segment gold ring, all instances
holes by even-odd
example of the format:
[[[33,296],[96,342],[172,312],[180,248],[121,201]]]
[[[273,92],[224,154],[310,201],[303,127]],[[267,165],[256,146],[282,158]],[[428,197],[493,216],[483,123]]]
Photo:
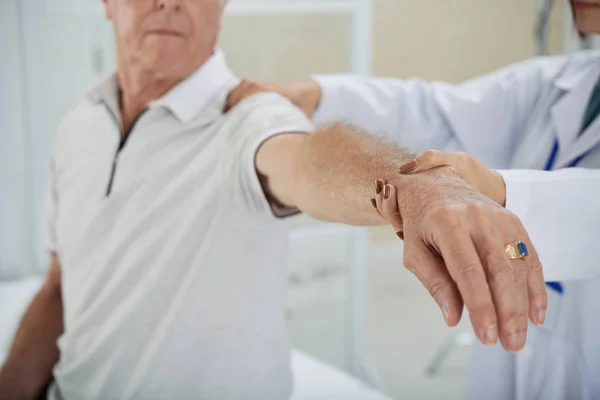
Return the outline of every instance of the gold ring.
[[[508,257],[508,258],[512,260],[517,259],[523,259],[529,255],[527,247],[524,242],[518,241],[506,245],[504,249],[505,253]]]

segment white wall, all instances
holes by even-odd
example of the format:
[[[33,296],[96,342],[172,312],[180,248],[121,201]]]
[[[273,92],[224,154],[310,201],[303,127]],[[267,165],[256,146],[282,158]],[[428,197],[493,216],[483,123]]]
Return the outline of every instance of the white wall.
[[[2,57],[0,80],[0,87],[10,89],[1,91],[0,150],[0,217],[0,279],[9,278],[19,274],[45,270],[49,256],[44,247],[44,206],[52,141],[60,121],[69,110],[82,99],[86,90],[114,68],[114,62],[110,26],[102,16],[84,18],[77,16],[63,17],[49,16],[45,14],[44,0],[0,0],[0,45]],[[20,14],[26,16],[20,20]]]
[[[0,279],[15,277],[26,262],[26,241],[23,237],[27,230],[26,213],[19,201],[19,197],[26,193],[26,188],[29,182],[23,180],[23,158],[24,130],[23,99],[19,47],[19,30],[16,4],[15,0],[1,0],[0,6],[0,79],[0,135]],[[19,164],[21,168],[14,168]]]

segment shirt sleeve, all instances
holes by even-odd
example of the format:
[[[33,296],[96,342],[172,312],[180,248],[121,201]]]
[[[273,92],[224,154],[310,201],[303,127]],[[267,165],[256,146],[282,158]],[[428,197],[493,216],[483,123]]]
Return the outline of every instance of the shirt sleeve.
[[[45,206],[44,212],[45,216],[44,237],[45,235],[45,246],[46,250],[52,253],[57,253],[57,231],[56,227],[57,223],[57,194],[55,181],[56,179],[55,163],[53,158],[50,167],[50,174],[49,181],[46,193]]]
[[[513,149],[523,130],[523,124],[527,121],[538,100],[555,87],[551,83],[567,62],[567,57],[552,57],[527,60],[459,84],[431,81],[415,78],[402,79],[373,77],[349,74],[313,76],[313,78],[321,87],[322,92],[320,104],[312,118],[317,126],[343,121],[357,126],[370,133],[386,135],[406,148],[418,153],[431,148],[448,151],[464,151],[481,161],[489,168],[503,168],[511,159]]]
[[[239,109],[231,116],[235,121],[234,128],[231,133],[232,137],[230,142],[232,155],[230,169],[233,188],[232,193],[237,203],[253,213],[279,218],[298,213],[297,209],[283,208],[269,202],[262,186],[256,167],[256,154],[260,146],[271,137],[286,133],[296,133],[309,134],[314,131],[313,125],[303,112],[286,99],[274,93],[260,93],[246,99],[238,105]]]
[[[500,171],[506,183],[506,207],[521,219],[537,251],[543,266],[544,276],[547,281],[579,280],[600,277],[600,246],[598,246],[598,235],[600,231],[600,214],[598,206],[600,195],[600,170],[577,168],[570,168],[553,171],[519,170]]]

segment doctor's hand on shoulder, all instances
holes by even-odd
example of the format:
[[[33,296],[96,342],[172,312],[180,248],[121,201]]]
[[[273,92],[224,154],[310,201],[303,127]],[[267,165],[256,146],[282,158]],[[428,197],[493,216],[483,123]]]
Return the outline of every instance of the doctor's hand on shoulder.
[[[226,110],[233,107],[253,92],[258,91],[268,91],[277,93],[288,99],[299,108],[311,119],[321,100],[321,87],[315,80],[307,80],[288,82],[256,82],[244,80],[240,85],[231,92],[226,106]]]

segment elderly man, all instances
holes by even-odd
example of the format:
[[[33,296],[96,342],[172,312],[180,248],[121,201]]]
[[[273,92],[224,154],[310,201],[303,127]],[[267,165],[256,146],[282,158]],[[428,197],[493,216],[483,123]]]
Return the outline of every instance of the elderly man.
[[[284,316],[286,231],[278,219],[299,210],[323,220],[362,225],[386,223],[370,202],[374,179],[383,178],[390,184],[377,187],[387,197],[396,192],[407,244],[407,264],[437,298],[448,322],[458,321],[457,304],[443,303],[448,297],[467,304],[479,339],[492,345],[499,338],[506,347],[517,351],[523,346],[530,295],[532,311],[545,308],[543,277],[540,272],[523,273],[515,280],[503,244],[518,239],[528,244],[531,254],[526,265],[533,271],[539,261],[518,218],[472,189],[449,170],[440,169],[413,176],[400,174],[399,167],[412,159],[411,155],[340,125],[315,131],[301,111],[277,94],[257,93],[224,114],[228,93],[239,84],[226,65],[223,54],[215,50],[224,4],[218,0],[104,0],[107,17],[113,21],[118,59],[118,73],[100,85],[64,119],[55,140],[48,211],[51,264],[45,284],[26,311],[7,360],[0,373],[0,399],[34,398],[51,379],[50,399],[285,399],[292,389]],[[450,279],[460,297],[444,296],[438,292]]]

